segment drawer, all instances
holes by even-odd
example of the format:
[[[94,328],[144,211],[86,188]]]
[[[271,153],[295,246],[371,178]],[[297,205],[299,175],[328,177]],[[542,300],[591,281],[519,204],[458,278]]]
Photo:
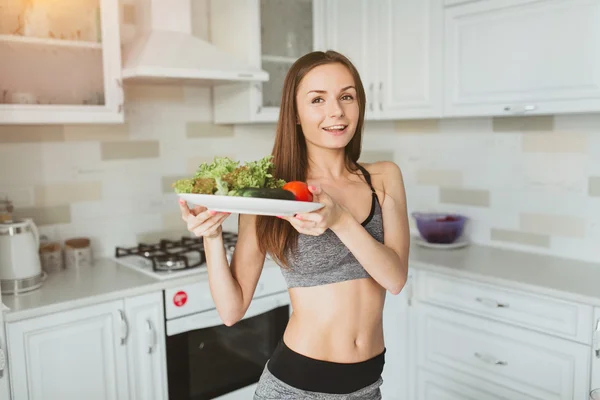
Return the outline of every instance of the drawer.
[[[417,358],[418,366],[428,371],[476,388],[485,388],[489,383],[521,393],[534,399],[545,400],[562,400],[585,399],[589,388],[589,375],[590,355],[589,346],[546,335],[536,332],[434,306],[418,304],[417,330],[418,338]]]
[[[465,384],[425,370],[419,369],[417,372],[417,400],[508,400],[535,400],[535,398],[511,390],[506,388],[490,384],[489,382],[483,382],[479,385],[471,386]]]
[[[416,295],[420,301],[471,313],[496,320],[510,323],[520,326],[587,344],[591,344],[592,340],[593,310],[591,306],[586,305],[501,287],[463,278],[458,278],[428,271],[421,271],[417,280],[417,288]]]

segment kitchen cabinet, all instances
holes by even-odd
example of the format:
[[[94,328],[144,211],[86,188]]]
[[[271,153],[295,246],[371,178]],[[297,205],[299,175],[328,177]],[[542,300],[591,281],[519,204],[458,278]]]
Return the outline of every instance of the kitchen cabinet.
[[[130,379],[128,400],[166,400],[168,396],[166,361],[166,356],[164,322],[164,310],[161,291],[132,298],[125,299],[125,313],[130,323],[131,329],[129,342],[127,347],[128,357],[128,372]]]
[[[594,316],[593,343],[591,354],[592,361],[591,366],[591,376],[590,391],[596,391],[597,399],[600,399],[600,307],[596,307],[594,312]]]
[[[322,31],[324,16],[323,0],[300,0],[296,1],[276,0],[250,0],[241,2],[237,0],[212,0],[210,4],[210,35],[212,43],[256,67],[261,68],[269,73],[269,81],[262,83],[249,83],[223,84],[213,88],[214,123],[235,123],[274,122],[278,120],[281,93],[285,76],[293,63],[301,56],[311,51],[322,48]]]
[[[383,398],[387,400],[402,400],[414,398],[414,372],[412,368],[415,352],[410,344],[415,340],[411,336],[412,300],[413,280],[411,275],[404,288],[398,295],[386,294],[386,301],[383,314],[384,337],[386,346],[386,357],[384,370],[382,376],[384,382],[381,388]]]
[[[10,392],[9,375],[7,359],[7,351],[5,331],[3,317],[3,312],[1,309],[3,305],[0,298],[0,399],[6,400],[10,400]]]
[[[500,116],[505,115],[592,112],[600,110],[600,28],[600,0],[489,0],[469,2],[445,9],[444,61],[444,116]]]
[[[414,368],[417,372],[417,399],[424,400],[442,397],[484,399],[557,399],[561,400],[587,399],[590,386],[592,307],[462,278],[420,270],[417,277],[415,314],[413,328],[417,354]]]
[[[124,314],[122,300],[106,303],[7,324],[7,330],[13,399],[34,400],[56,399],[73,400],[84,398],[88,400],[128,399],[128,383],[126,342],[128,330]]]
[[[369,120],[388,120],[413,118],[440,117],[442,112],[443,0],[386,0],[374,3],[366,0],[325,0],[325,13],[328,17],[328,23],[324,29],[326,49],[335,50],[347,56],[357,67],[364,85],[367,99],[365,118]]]
[[[11,383],[13,398],[26,400],[49,399],[78,400],[82,398],[103,400],[108,399],[167,399],[164,327],[162,292],[89,306],[7,324],[7,329]]]
[[[123,91],[121,81],[121,59],[118,0],[53,0],[13,1],[3,1],[0,7],[0,57],[3,61],[0,65],[0,122],[6,124],[122,123],[124,119],[123,106]]]

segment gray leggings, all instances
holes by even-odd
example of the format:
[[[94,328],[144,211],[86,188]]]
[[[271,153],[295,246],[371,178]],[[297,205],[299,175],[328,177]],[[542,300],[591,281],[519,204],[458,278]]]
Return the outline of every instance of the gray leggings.
[[[290,386],[273,376],[265,365],[254,396],[254,400],[297,400],[301,399],[322,400],[382,400],[380,388],[383,382],[382,377],[376,382],[366,387],[349,394],[337,394],[321,393],[302,390]]]

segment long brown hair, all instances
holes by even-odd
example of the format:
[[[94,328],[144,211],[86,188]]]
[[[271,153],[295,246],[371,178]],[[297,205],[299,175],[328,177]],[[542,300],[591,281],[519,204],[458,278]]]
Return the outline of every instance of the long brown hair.
[[[359,109],[359,116],[354,135],[345,148],[346,168],[351,171],[357,171],[356,163],[360,157],[366,98],[364,89],[358,71],[349,59],[341,54],[334,51],[321,52],[316,51],[307,54],[298,59],[290,68],[284,80],[279,117],[276,132],[276,136],[272,152],[274,165],[274,176],[285,181],[300,181],[305,182],[307,178],[308,162],[306,143],[301,127],[297,120],[297,110],[296,97],[297,89],[304,76],[314,68],[321,65],[339,63],[347,67],[353,77],[356,90]],[[298,233],[286,220],[265,216],[257,216],[256,230],[259,246],[261,251],[270,255],[281,266],[288,267],[287,252],[296,250]]]

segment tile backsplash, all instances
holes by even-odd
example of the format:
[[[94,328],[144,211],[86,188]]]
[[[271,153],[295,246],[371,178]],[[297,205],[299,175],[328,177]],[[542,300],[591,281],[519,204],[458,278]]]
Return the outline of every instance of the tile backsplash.
[[[144,240],[185,235],[185,227],[179,216],[177,200],[170,187],[170,182],[193,173],[199,163],[224,155],[244,161],[262,157],[270,152],[274,135],[275,124],[216,126],[211,123],[210,90],[203,88],[168,86],[133,86],[126,89],[126,125],[0,126],[0,195],[13,199],[18,216],[32,217],[49,239],[62,241],[75,236],[91,236],[96,255],[112,255],[116,245],[128,246]],[[600,262],[600,114],[583,115],[413,120],[389,122],[368,122],[365,128],[362,162],[393,159],[403,170],[410,212],[436,210],[462,213],[470,217],[467,233],[475,242]],[[226,229],[235,229],[235,217],[226,222]]]

